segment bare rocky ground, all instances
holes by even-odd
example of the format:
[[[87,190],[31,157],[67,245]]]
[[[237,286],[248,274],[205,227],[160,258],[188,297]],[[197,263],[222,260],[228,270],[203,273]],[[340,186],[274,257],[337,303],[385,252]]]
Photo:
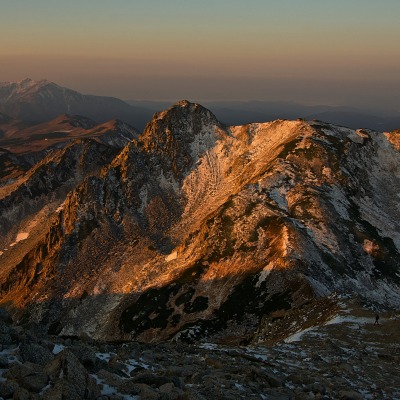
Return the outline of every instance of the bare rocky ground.
[[[12,325],[6,312],[1,312],[0,331],[1,352],[0,357],[0,396],[4,399],[87,399],[110,400],[137,399],[268,399],[275,400],[304,399],[400,399],[400,313],[380,313],[379,325],[374,325],[375,313],[350,300],[340,300],[337,309],[329,314],[322,324],[313,327],[314,319],[310,318],[308,326],[300,325],[292,315],[263,321],[271,329],[286,319],[291,319],[291,334],[272,343],[264,337],[266,329],[260,330],[250,346],[230,346],[209,342],[183,343],[167,342],[162,344],[122,343],[103,343],[93,342],[86,338],[63,338],[46,336],[41,327],[33,325],[22,327]]]

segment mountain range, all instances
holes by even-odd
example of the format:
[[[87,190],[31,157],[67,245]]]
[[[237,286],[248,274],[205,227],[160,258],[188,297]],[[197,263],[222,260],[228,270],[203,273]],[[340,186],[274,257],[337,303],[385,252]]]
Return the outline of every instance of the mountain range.
[[[36,81],[28,78],[18,82],[0,82],[0,112],[18,120],[34,123],[45,122],[55,118],[62,114],[81,115],[101,123],[113,119],[119,119],[137,128],[142,131],[155,112],[159,112],[169,107],[175,101],[155,101],[133,100],[122,101],[116,98],[103,96],[85,95],[47,80]],[[227,125],[241,125],[253,122],[260,122],[269,121],[281,118],[292,119],[303,118],[308,120],[317,119],[339,125],[347,126],[351,128],[367,128],[379,131],[391,131],[400,127],[400,111],[395,109],[376,109],[372,110],[345,106],[307,105],[292,102],[274,101],[202,101],[202,104],[212,111],[220,121]]]
[[[87,118],[63,115],[44,125],[43,133],[29,127],[3,129],[3,140],[14,143],[21,152],[3,151],[17,165],[24,152],[17,137],[30,137],[34,146],[40,146],[55,133],[53,145],[41,159],[5,180],[0,188],[0,285],[1,301],[19,321],[37,321],[51,333],[66,336],[85,336],[108,341],[135,339],[146,342],[231,337],[238,343],[254,335],[264,317],[287,310],[301,309],[317,299],[335,293],[358,296],[366,302],[382,308],[398,308],[400,304],[400,208],[399,201],[400,175],[399,132],[383,133],[368,129],[351,129],[321,121],[283,120],[229,126],[220,122],[212,112],[198,104],[182,101],[154,115],[141,134],[124,124],[114,121],[108,140],[103,139],[111,124],[98,125]],[[3,116],[4,124],[21,127],[22,123]],[[114,141],[119,131],[126,141]]]

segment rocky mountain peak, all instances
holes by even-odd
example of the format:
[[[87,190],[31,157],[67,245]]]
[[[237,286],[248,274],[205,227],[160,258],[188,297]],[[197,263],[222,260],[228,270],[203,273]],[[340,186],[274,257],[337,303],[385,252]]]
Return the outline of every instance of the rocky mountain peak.
[[[30,78],[26,78],[22,80],[17,82],[17,86],[21,88],[29,88],[34,86],[38,87],[46,85],[53,83],[52,82],[46,79],[36,80]]]
[[[44,79],[36,80],[28,77],[16,82],[21,86],[32,86],[40,83],[41,84],[45,84],[50,83],[50,81],[46,79]]]
[[[194,164],[203,153],[214,146],[219,137],[226,135],[224,127],[217,119],[211,111],[195,103],[191,103],[185,99],[176,103],[171,107],[165,111],[155,114],[152,120],[147,125],[143,133],[140,138],[140,142],[146,152],[150,153],[153,157],[158,158],[161,164],[166,164],[166,168],[172,171],[177,178],[181,179]]]
[[[177,106],[186,107],[188,107],[194,104],[195,103],[192,103],[185,99],[178,101],[174,104]]]
[[[11,101],[16,98],[30,96],[43,90],[51,86],[60,87],[52,82],[45,79],[39,80],[34,80],[30,78],[26,78],[22,80],[15,82],[3,82],[0,86],[4,90],[8,92],[8,97],[7,102]]]
[[[19,81],[13,82],[0,82],[0,87],[11,87],[28,88],[36,85],[43,82],[43,83],[50,82],[46,80],[43,80],[37,81],[30,78],[26,78]]]
[[[149,136],[149,133],[153,132],[157,129],[169,129],[178,134],[185,129],[186,136],[181,138],[189,140],[204,128],[211,127],[214,125],[221,126],[220,123],[212,112],[206,108],[196,103],[192,103],[186,100],[182,100],[174,104],[166,110],[155,114],[152,120],[146,126],[143,137]]]

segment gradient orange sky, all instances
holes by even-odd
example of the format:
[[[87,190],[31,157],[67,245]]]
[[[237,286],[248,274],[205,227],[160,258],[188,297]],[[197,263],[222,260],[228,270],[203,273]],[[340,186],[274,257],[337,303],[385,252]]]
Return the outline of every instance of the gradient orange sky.
[[[0,81],[20,80],[26,77],[37,79],[45,78],[85,93],[111,95],[127,99],[169,99],[285,100],[308,103],[374,106],[400,108],[399,92],[400,86],[400,27],[398,23],[400,8],[400,0],[332,0],[247,0],[204,0],[200,1],[162,0],[68,0],[7,0],[2,2],[0,10]]]

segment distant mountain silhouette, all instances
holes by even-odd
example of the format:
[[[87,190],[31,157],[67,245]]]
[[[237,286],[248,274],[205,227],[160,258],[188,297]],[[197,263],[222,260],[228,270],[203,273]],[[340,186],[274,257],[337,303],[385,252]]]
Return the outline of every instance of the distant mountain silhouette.
[[[152,111],[139,106],[134,107],[119,99],[111,97],[89,95],[85,95],[71,89],[65,88],[47,80],[36,81],[31,79],[25,79],[18,82],[0,82],[0,112],[21,120],[37,122],[47,121],[60,115],[66,113],[83,115],[99,122],[104,122],[115,118],[120,119],[134,126],[139,126],[141,129],[152,116]]]

